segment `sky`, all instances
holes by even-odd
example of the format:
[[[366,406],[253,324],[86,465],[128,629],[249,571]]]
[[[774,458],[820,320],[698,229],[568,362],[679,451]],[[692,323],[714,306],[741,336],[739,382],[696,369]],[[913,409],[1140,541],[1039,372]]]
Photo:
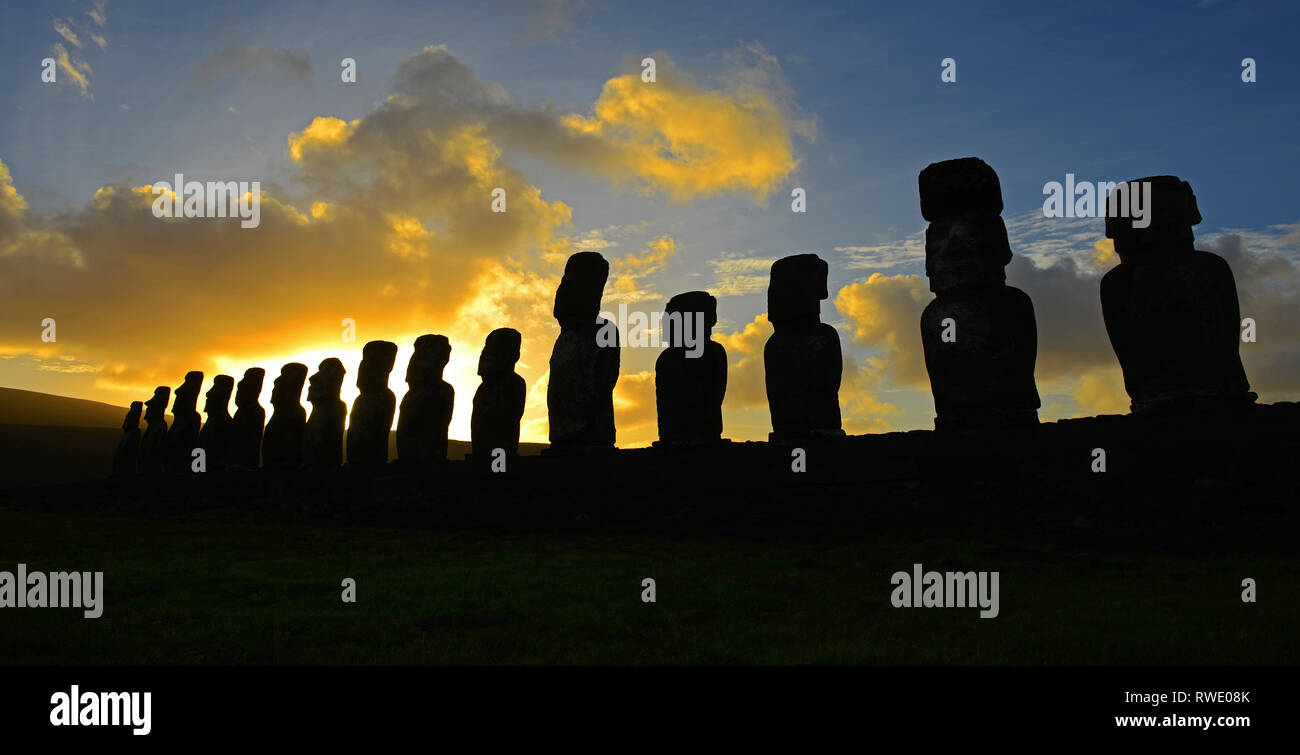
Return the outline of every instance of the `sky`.
[[[612,264],[602,308],[658,311],[675,293],[706,289],[718,297],[717,339],[730,355],[723,435],[739,440],[763,440],[770,429],[762,367],[768,271],[775,258],[814,251],[830,264],[822,319],[838,328],[846,359],[840,398],[845,430],[852,434],[930,428],[935,417],[918,334],[920,312],[929,301],[916,176],[929,162],[978,155],[999,173],[1013,252],[1007,280],[1034,300],[1040,338],[1036,373],[1044,420],[1127,411],[1120,370],[1104,333],[1098,291],[1100,275],[1117,263],[1098,218],[1045,218],[1044,186],[1051,181],[1113,181],[1171,173],[1191,182],[1202,216],[1196,246],[1225,256],[1235,273],[1243,312],[1257,321],[1257,342],[1241,345],[1247,375],[1262,401],[1300,400],[1300,214],[1293,183],[1300,170],[1300,89],[1291,55],[1300,7],[1290,2],[1015,3],[615,2],[564,0],[473,2],[102,2],[79,0],[0,7],[0,385],[126,405],[198,368],[207,378],[265,367],[264,405],[281,363],[339,357],[348,369],[343,398],[352,401],[362,344],[380,338],[400,345],[390,385],[400,398],[412,343],[421,333],[445,333],[454,345],[446,376],[457,392],[451,437],[467,438],[478,353],[492,328],[515,327],[525,337],[518,371],[530,385],[521,439],[545,442],[547,361],[558,330],[550,309],[565,258],[576,250],[600,251]],[[260,181],[260,225],[241,229],[237,219],[154,218],[149,187],[178,173],[192,181]],[[658,348],[624,348],[615,404],[619,446],[642,446],[656,439],[653,367]],[[505,188],[507,212],[491,213],[491,191]],[[341,81],[343,58],[356,61],[356,82]],[[806,213],[790,209],[795,187],[806,192]],[[945,57],[955,62],[955,81],[940,80]],[[355,342],[343,341],[343,319],[356,321]],[[44,318],[56,321],[55,341],[42,340]],[[45,58],[55,60],[55,82],[42,81]],[[655,82],[641,78],[647,56],[655,60]],[[1255,82],[1241,80],[1247,57],[1255,61]]]

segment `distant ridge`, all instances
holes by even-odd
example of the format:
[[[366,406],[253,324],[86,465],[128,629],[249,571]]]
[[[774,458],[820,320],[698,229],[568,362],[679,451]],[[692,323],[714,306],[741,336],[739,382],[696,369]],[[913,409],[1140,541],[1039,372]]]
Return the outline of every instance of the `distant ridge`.
[[[103,427],[120,428],[128,408],[105,403],[11,388],[0,388],[0,425],[23,425],[73,427]]]

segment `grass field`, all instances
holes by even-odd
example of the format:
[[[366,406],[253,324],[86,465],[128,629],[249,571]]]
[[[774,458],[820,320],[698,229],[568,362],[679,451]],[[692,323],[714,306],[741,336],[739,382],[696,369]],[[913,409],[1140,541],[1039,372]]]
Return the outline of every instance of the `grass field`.
[[[1297,663],[1300,569],[1287,554],[1247,556],[1193,549],[1140,555],[1077,542],[1028,545],[1011,536],[987,540],[897,532],[841,539],[686,539],[657,535],[442,532],[269,520],[242,511],[205,511],[153,519],[124,515],[34,512],[0,508],[0,569],[105,571],[104,615],[93,621],[74,609],[5,609],[0,612],[0,664],[1017,664],[1292,664]],[[1000,617],[980,620],[977,609],[892,609],[890,575],[919,561],[929,570],[1000,570]],[[1257,579],[1260,602],[1245,605],[1240,598],[1242,577]],[[657,580],[657,603],[641,602],[641,579]],[[357,580],[357,603],[341,602],[343,577]]]

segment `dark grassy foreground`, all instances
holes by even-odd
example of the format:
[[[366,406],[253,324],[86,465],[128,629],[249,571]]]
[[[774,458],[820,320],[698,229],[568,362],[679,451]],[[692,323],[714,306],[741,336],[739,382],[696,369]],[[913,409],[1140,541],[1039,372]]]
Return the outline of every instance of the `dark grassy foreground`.
[[[40,512],[0,508],[0,570],[103,570],[106,591],[104,617],[88,621],[75,609],[0,609],[0,664],[1295,664],[1300,657],[1300,569],[1292,555],[1272,546],[1245,556],[1212,548],[1171,546],[1154,553],[1094,544],[1079,535],[1031,545],[1023,535],[926,534],[913,528],[866,535],[695,539],[665,534],[456,532],[273,520],[234,510],[207,510],[152,519],[130,514]],[[928,569],[1001,571],[1001,616],[981,621],[975,609],[895,609],[890,606],[890,575],[918,560]],[[1240,582],[1246,576],[1258,580],[1259,603],[1242,604]],[[658,603],[642,604],[640,581],[647,576],[658,580]],[[358,603],[340,602],[342,578],[358,580]]]

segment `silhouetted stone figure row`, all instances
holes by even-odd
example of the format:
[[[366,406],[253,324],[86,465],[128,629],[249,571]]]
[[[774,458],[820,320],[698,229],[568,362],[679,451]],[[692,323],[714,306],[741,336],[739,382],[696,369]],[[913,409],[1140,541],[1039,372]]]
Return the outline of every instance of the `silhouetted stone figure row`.
[[[1195,250],[1192,226],[1202,221],[1191,186],[1174,176],[1156,176],[1128,181],[1128,192],[1136,191],[1144,182],[1152,185],[1147,228],[1136,228],[1133,218],[1107,211],[1106,236],[1112,240],[1121,263],[1106,273],[1101,284],[1102,308],[1109,337],[1122,369],[1133,413],[1184,411],[1195,408],[1244,406],[1255,402],[1239,356],[1241,319],[1234,277],[1228,263],[1216,254]]]
[[[518,455],[519,427],[525,407],[527,385],[523,378],[514,372],[520,353],[522,338],[517,330],[502,327],[489,333],[479,359],[477,372],[483,380],[474,395],[471,422],[472,455],[482,463],[490,463],[495,449],[501,448],[509,459]],[[444,383],[448,392],[447,413],[450,417],[450,386]]]
[[[930,164],[918,175],[921,212],[926,221],[925,270],[935,297],[921,315],[921,337],[940,430],[1035,425],[1040,401],[1034,379],[1037,341],[1034,307],[1026,294],[1005,284],[1005,266],[1012,260],[998,176],[982,159],[964,158]],[[1240,315],[1233,273],[1221,257],[1194,249],[1192,227],[1201,220],[1190,186],[1172,175],[1130,181],[1122,191],[1152,185],[1147,228],[1109,211],[1105,226],[1121,262],[1101,280],[1104,319],[1136,413],[1244,406],[1254,402],[1239,356]],[[308,367],[295,362],[284,365],[272,391],[273,416],[262,431],[265,412],[258,403],[265,371],[250,368],[239,383],[234,418],[227,413],[234,378],[218,375],[207,395],[203,425],[195,408],[204,373],[190,372],[176,392],[170,431],[164,419],[170,389],[160,386],[145,406],[146,431],[139,433],[140,401],[131,404],[113,464],[114,475],[190,472],[193,448],[205,448],[209,470],[262,467],[337,466],[344,462],[344,426],[349,465],[385,464],[397,400],[388,385],[398,347],[389,341],[370,341],[364,347],[350,423],[340,394],[346,370],[337,358],[323,359],[309,384],[310,419],[299,402]],[[843,437],[838,394],[843,370],[838,331],[820,320],[820,302],[828,298],[828,264],[815,254],[798,254],[774,262],[768,292],[768,316],[774,331],[763,350],[773,443]],[[621,367],[618,329],[598,315],[610,264],[597,252],[579,252],[568,258],[552,309],[561,329],[551,354],[547,399],[552,453],[587,453],[614,449],[613,393]],[[721,443],[722,406],[727,384],[727,354],[710,336],[718,319],[716,299],[705,291],[675,295],[665,306],[667,346],[656,361],[655,387],[660,446]],[[407,391],[397,417],[397,461],[420,466],[446,460],[455,390],[442,378],[452,347],[445,335],[420,335],[406,370]],[[499,448],[516,456],[527,385],[513,370],[520,356],[521,334],[503,327],[488,334],[477,367],[482,380],[474,396],[471,423],[472,457],[487,462]]]
[[[308,366],[294,362],[282,365],[279,377],[274,380],[270,402],[273,408],[273,413],[265,429],[262,444],[262,462],[264,467],[279,469],[297,467],[302,463],[302,447],[307,415],[299,400],[308,374]]]
[[[717,323],[717,299],[705,291],[693,291],[674,296],[666,305],[665,333],[668,346],[658,357],[655,368],[656,405],[660,443],[670,445],[693,445],[719,443],[723,429],[722,406],[727,384],[727,356],[723,346],[711,340],[712,329]]]
[[[1034,378],[1037,345],[1036,324],[1032,301],[1021,290],[1005,285],[1005,267],[1013,258],[1006,230],[1000,215],[1003,205],[999,180],[992,168],[977,158],[964,158],[931,164],[918,176],[922,216],[930,222],[925,235],[925,270],[936,298],[922,311],[921,328],[924,355],[936,409],[935,429],[1036,425],[1040,400]]]
[[[820,302],[827,297],[828,264],[815,254],[800,254],[778,260],[773,264],[768,292],[768,317],[774,329],[764,348],[766,388],[773,429],[769,439],[776,442],[843,437],[838,396],[842,373],[842,355],[838,333],[834,327],[820,321]]]
[[[599,316],[602,294],[609,272],[609,263],[598,252],[580,252],[569,256],[562,279],[556,291],[553,313],[562,328],[551,354],[547,399],[551,453],[578,453],[612,450],[616,441],[612,394],[619,375],[620,354],[617,328]],[[613,347],[603,346],[598,334],[607,325],[612,333]]]
[[[403,398],[398,419],[396,440],[398,460],[403,463],[429,464],[445,460],[447,455],[448,431],[454,407],[454,388],[443,379],[444,370],[450,359],[451,345],[446,335],[424,334],[415,341],[413,354],[408,363],[406,375],[408,390]]]

